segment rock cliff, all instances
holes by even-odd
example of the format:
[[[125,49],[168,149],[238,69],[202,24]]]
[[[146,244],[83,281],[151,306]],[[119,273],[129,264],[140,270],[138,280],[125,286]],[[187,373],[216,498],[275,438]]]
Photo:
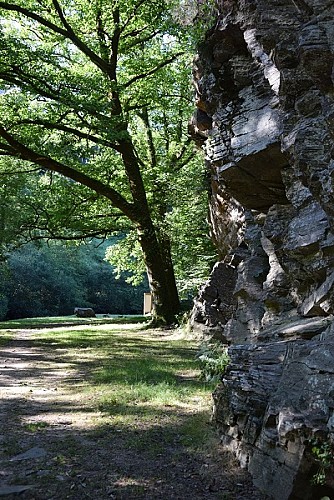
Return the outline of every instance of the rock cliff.
[[[334,495],[334,204],[333,196],[334,154],[333,132],[334,128],[333,56],[334,50],[334,2],[327,0],[223,0],[216,23],[202,44],[194,64],[194,80],[197,98],[197,110],[190,125],[195,142],[205,149],[211,180],[210,223],[220,259],[195,302],[192,321],[195,328],[200,328],[208,339],[212,336],[229,346],[230,364],[214,394],[214,418],[221,432],[222,440],[251,472],[255,484],[274,499],[300,498],[304,500]]]

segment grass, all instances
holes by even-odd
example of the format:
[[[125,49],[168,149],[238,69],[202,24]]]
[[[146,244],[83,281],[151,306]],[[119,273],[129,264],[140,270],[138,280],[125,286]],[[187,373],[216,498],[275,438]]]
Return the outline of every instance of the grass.
[[[131,449],[160,454],[165,447],[176,443],[188,449],[198,449],[206,444],[209,425],[212,384],[206,383],[199,379],[200,371],[195,356],[198,346],[192,341],[174,338],[165,332],[143,330],[139,325],[105,324],[66,328],[54,328],[46,329],[34,334],[35,344],[50,345],[52,349],[66,352],[66,361],[76,367],[82,378],[83,399],[100,411],[103,425],[126,434],[128,445]],[[94,432],[99,436],[99,425]]]
[[[0,346],[2,345],[6,345],[11,338],[13,337],[13,332],[6,330],[4,330],[0,332]]]
[[[148,320],[147,316],[137,315],[103,315],[99,314],[94,318],[79,318],[74,315],[69,316],[47,317],[28,318],[5,321],[0,322],[0,330],[20,329],[39,328],[48,328],[52,326],[66,325],[70,326],[77,325],[89,325],[112,324],[137,323],[142,323]]]
[[[28,431],[34,433],[38,432],[40,430],[48,427],[49,425],[48,423],[44,422],[30,422],[26,424],[25,424],[24,428]]]

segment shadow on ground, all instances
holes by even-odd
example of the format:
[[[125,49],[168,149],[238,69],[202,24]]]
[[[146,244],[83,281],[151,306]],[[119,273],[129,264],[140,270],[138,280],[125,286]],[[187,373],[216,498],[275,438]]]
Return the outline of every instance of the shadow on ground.
[[[30,339],[30,333],[23,332],[0,352],[2,406],[0,416],[1,429],[0,478],[0,495],[10,499],[38,500],[131,499],[208,499],[259,500],[263,498],[252,486],[248,475],[237,467],[233,460],[220,449],[217,436],[211,426],[209,408],[201,408],[195,397],[192,403],[173,405],[156,404],[152,401],[131,402],[110,396],[101,402],[87,390],[88,382],[111,383],[111,377],[116,386],[126,378],[129,388],[143,382],[151,387],[165,380],[179,387],[190,390],[198,386],[199,381],[190,377],[182,377],[182,370],[189,367],[189,361],[194,355],[194,349],[172,348],[165,343],[158,346],[154,341],[145,340],[147,360],[139,365],[140,378],[133,365],[138,362],[138,352],[143,349],[141,337],[115,338],[113,355],[106,349],[102,340],[100,356],[95,358],[87,354],[94,341],[94,332],[76,335],[73,339],[58,342],[55,336],[49,339]],[[166,367],[168,357],[170,362],[179,364],[181,375],[171,376]],[[10,487],[16,488],[16,493],[11,493]]]

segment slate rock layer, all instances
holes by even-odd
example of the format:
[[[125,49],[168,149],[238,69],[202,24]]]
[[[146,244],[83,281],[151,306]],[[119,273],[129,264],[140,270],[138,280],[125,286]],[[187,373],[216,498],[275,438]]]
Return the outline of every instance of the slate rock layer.
[[[334,213],[333,187],[334,165],[334,64],[334,2],[327,0],[226,0],[221,3],[214,28],[206,35],[194,64],[194,79],[198,110],[191,121],[190,130],[197,144],[204,148],[211,175],[210,217],[212,237],[220,259],[195,301],[193,316],[193,328],[200,328],[208,339],[213,336],[229,346],[230,364],[214,394],[214,418],[221,431],[222,440],[251,472],[255,484],[274,499],[300,498],[306,500],[334,494]],[[315,449],[326,454],[326,464],[320,460]]]

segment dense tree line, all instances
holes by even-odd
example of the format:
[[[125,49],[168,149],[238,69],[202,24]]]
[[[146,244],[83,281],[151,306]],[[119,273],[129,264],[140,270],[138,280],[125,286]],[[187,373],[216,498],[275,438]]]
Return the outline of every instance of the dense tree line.
[[[5,263],[0,264],[0,319],[12,319],[24,317],[51,316],[68,315],[73,314],[74,307],[92,307],[96,313],[113,314],[141,314],[143,309],[143,293],[148,291],[148,283],[143,283],[135,287],[125,281],[125,277],[116,278],[112,266],[104,260],[106,246],[111,242],[98,246],[96,241],[88,245],[72,246],[66,246],[59,244],[27,244],[12,252]]]

